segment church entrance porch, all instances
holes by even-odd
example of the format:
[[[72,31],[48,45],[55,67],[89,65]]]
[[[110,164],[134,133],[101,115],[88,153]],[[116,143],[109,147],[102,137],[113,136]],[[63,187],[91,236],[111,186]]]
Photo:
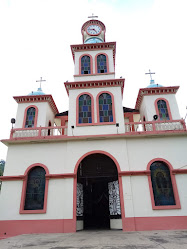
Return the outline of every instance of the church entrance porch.
[[[119,224],[119,219],[121,222],[121,212],[119,192],[118,175],[117,168],[113,160],[109,157],[103,154],[96,153],[87,156],[80,162],[77,173],[77,224],[80,224],[78,229],[109,229],[116,225],[114,224]]]

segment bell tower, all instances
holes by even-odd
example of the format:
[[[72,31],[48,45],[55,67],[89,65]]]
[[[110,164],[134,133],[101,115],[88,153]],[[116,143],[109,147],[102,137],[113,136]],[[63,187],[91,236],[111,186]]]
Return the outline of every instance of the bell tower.
[[[122,97],[125,79],[115,79],[115,64],[116,42],[105,42],[105,35],[106,29],[104,24],[98,20],[93,19],[84,23],[81,29],[83,44],[71,45],[71,49],[74,62],[74,82],[65,82],[65,86],[69,97],[68,131],[69,136],[110,134],[125,133],[122,102]]]

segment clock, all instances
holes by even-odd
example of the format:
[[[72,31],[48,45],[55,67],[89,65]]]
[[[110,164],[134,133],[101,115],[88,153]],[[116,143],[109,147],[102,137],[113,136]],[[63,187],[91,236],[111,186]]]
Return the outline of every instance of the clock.
[[[86,29],[86,33],[87,31],[88,35],[93,35],[91,36],[98,35],[101,33],[102,29],[99,25],[93,24],[91,25],[89,25]]]

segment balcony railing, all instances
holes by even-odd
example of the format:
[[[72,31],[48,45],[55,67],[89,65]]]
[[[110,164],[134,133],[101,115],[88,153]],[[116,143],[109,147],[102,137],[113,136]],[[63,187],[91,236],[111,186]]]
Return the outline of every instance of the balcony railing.
[[[156,133],[171,132],[175,132],[186,131],[186,127],[185,122],[182,118],[181,120],[176,120],[158,121],[140,122],[133,122],[125,123],[125,132],[128,133],[134,134],[139,133]]]
[[[13,129],[11,130],[10,139],[25,138],[40,138],[65,136],[67,136],[67,126],[57,126],[53,127],[43,127],[29,128],[25,128]]]
[[[153,134],[174,133],[187,132],[185,122],[182,118],[181,120],[173,120],[161,121],[139,122],[133,122],[125,123],[125,133],[120,134],[122,135],[149,134]],[[67,137],[67,126],[56,126],[52,127],[47,127],[25,128],[21,128],[13,129],[11,130],[10,139],[11,140],[44,139],[51,139]],[[116,134],[111,134],[114,135]]]

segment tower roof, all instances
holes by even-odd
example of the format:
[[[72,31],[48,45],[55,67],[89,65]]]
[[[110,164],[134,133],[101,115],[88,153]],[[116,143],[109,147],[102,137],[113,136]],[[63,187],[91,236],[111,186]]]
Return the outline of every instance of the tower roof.
[[[38,91],[33,91],[27,95],[45,95],[45,94],[40,87],[36,90]]]

